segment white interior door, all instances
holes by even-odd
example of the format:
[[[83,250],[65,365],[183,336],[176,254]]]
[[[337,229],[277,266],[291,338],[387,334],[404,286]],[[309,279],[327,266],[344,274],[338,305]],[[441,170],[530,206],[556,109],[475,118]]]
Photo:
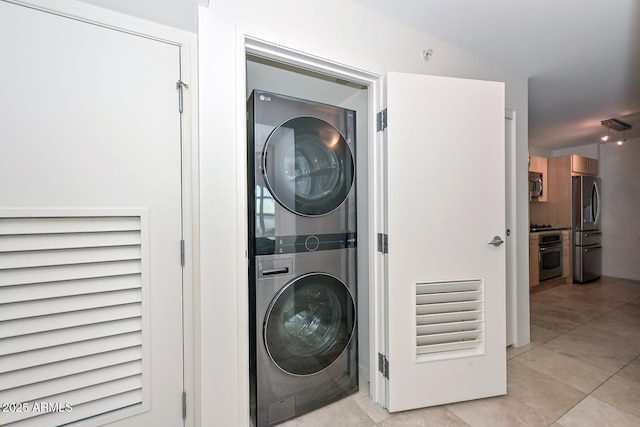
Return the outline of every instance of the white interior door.
[[[391,412],[478,398],[506,393],[505,304],[505,246],[488,244],[495,236],[504,240],[505,218],[504,87],[502,83],[389,72],[387,76],[388,126],[386,130],[387,158],[387,225],[388,239],[387,280],[387,357],[388,363],[387,407]]]
[[[182,425],[183,363],[181,233],[181,163],[180,120],[176,83],[180,78],[180,46],[63,16],[0,1],[0,81],[5,82],[0,102],[0,314],[0,402],[12,402],[17,405],[0,417],[0,425],[32,426],[72,424],[136,426]]]

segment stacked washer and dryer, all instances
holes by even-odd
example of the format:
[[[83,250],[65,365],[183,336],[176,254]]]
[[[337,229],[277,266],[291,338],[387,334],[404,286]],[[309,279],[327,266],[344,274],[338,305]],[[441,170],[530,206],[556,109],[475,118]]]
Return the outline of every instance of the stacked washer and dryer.
[[[356,278],[355,111],[258,90],[254,90],[248,102],[248,153],[250,358],[251,416],[255,427],[270,426],[316,409],[358,391]]]

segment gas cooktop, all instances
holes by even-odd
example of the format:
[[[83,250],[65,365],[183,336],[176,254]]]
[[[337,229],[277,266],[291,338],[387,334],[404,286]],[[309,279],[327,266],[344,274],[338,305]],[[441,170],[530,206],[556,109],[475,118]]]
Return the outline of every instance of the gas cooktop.
[[[543,225],[535,224],[530,224],[530,232],[549,231],[564,230],[568,230],[572,228],[570,227],[556,227],[551,225],[541,224]]]

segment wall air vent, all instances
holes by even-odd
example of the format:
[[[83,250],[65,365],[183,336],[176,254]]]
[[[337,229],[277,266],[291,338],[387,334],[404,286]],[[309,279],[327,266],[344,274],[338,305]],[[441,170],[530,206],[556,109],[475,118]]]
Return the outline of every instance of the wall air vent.
[[[439,355],[439,358],[459,357],[471,353],[477,354],[484,351],[484,292],[482,280],[416,283],[416,354],[418,358],[427,355]]]

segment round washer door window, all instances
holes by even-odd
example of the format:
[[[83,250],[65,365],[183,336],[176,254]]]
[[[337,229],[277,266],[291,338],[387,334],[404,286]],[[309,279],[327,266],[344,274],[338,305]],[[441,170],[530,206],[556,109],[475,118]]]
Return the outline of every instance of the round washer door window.
[[[314,273],[299,277],[285,286],[276,296],[268,309],[264,325],[264,341],[270,358],[281,370],[294,375],[309,375],[322,371],[333,363],[348,346],[355,328],[356,314],[354,300],[346,286],[335,277],[325,274]]]
[[[313,117],[296,117],[280,125],[270,134],[265,145],[263,160],[263,171],[267,185],[276,200],[287,209],[297,214],[308,216],[317,216],[326,214],[336,209],[347,197],[353,183],[354,171],[354,161],[349,147],[343,136],[335,127],[323,120]]]

